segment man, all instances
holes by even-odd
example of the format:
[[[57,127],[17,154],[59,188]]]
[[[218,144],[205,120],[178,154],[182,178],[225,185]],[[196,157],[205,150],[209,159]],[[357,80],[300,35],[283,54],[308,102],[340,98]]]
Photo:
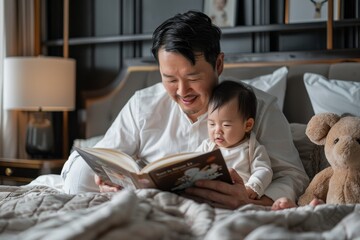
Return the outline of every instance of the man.
[[[153,43],[152,52],[159,65],[162,82],[143,90],[136,92],[119,114],[116,119],[103,138],[95,147],[115,148],[140,158],[144,158],[150,162],[169,154],[194,151],[207,136],[207,106],[213,88],[218,83],[218,79],[223,70],[224,60],[224,55],[220,50],[220,41],[221,33],[220,29],[211,23],[211,18],[200,12],[190,11],[183,14],[179,14],[167,20],[156,29],[153,35]],[[298,153],[293,144],[288,122],[277,105],[275,98],[263,92],[254,90],[258,99],[257,122],[254,127],[254,131],[259,142],[266,147],[270,157],[274,176],[272,182],[261,199],[252,200],[247,197],[246,190],[242,180],[236,172],[231,170],[234,184],[228,184],[220,181],[202,180],[197,182],[195,187],[187,189],[186,194],[190,197],[198,200],[207,202],[213,206],[233,209],[248,203],[267,205],[272,205],[273,201],[281,197],[287,197],[293,200],[302,193],[308,182],[308,178],[301,163]],[[106,191],[117,191],[116,187],[106,185],[96,176],[96,185],[94,181],[94,173],[75,152],[69,158],[62,172],[64,180],[64,190],[69,193],[87,191]]]

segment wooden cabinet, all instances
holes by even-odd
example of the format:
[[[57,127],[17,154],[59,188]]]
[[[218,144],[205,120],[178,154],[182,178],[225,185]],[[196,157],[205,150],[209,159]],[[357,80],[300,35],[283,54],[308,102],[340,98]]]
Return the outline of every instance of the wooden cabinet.
[[[3,185],[23,185],[29,183],[37,177],[44,174],[59,174],[66,160],[64,159],[18,159],[4,158],[0,158],[0,183]]]

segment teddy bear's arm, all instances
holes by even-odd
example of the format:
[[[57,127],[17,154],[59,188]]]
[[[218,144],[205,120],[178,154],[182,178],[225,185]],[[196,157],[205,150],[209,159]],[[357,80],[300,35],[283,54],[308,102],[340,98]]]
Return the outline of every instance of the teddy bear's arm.
[[[329,185],[329,181],[333,173],[332,167],[328,167],[316,174],[305,191],[303,195],[299,197],[298,204],[301,206],[309,204],[314,198],[322,199],[325,203]]]

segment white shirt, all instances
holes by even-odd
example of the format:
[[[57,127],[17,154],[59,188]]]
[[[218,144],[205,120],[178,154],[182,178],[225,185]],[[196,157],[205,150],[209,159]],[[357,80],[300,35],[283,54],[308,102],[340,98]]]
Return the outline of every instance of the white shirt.
[[[136,156],[152,161],[169,154],[181,152],[194,151],[207,136],[207,113],[200,117],[194,124],[181,109],[168,95],[161,82],[148,88],[136,92],[121,111],[103,138],[95,147],[115,148]],[[280,197],[287,197],[293,200],[303,192],[309,181],[300,160],[299,155],[293,143],[289,125],[285,117],[276,104],[276,98],[264,92],[254,89],[258,102],[257,121],[254,127],[254,131],[259,142],[265,146],[270,157],[274,174],[272,183],[267,189],[265,194],[274,200]],[[64,191],[68,193],[75,193],[87,191],[100,191],[94,180],[94,173],[82,159],[75,152],[70,155],[64,166],[61,174],[64,180]]]
[[[200,146],[198,147],[196,151],[205,152],[211,151],[217,148],[219,148],[225,160],[227,167],[235,169],[237,173],[241,176],[246,186],[250,187],[254,191],[256,192],[259,198],[264,194],[265,190],[271,182],[273,174],[272,172],[270,159],[263,145],[260,145],[256,139],[255,134],[251,133],[250,136],[245,139],[238,145],[234,147],[227,148],[219,147],[213,142],[209,139],[204,140]]]

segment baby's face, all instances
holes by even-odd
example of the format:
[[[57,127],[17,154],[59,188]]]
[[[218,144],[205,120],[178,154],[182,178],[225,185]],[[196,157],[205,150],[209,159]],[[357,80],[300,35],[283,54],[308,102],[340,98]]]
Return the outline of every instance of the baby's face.
[[[216,110],[212,112],[212,106],[209,107],[208,116],[208,131],[209,137],[217,146],[226,148],[233,147],[240,143],[244,138],[246,133],[252,129],[248,125],[246,120],[239,114],[237,100],[235,98],[227,104]]]

